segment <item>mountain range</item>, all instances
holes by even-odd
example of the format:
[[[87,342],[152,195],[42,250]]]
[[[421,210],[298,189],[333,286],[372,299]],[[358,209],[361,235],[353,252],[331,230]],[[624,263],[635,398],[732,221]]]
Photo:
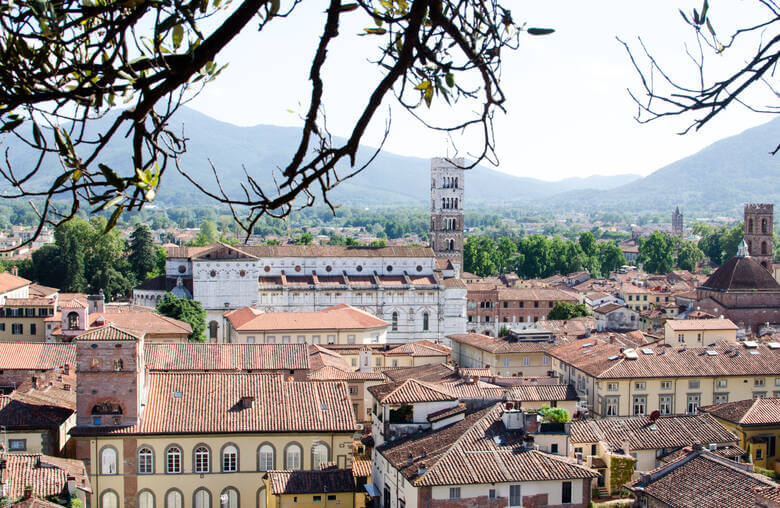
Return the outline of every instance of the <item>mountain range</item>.
[[[717,142],[695,154],[658,170],[644,178],[628,172],[619,175],[570,178],[553,182],[518,176],[480,166],[467,172],[465,186],[467,208],[488,204],[514,203],[521,205],[562,209],[620,209],[624,211],[662,210],[679,203],[683,208],[712,211],[729,210],[746,201],[771,201],[780,199],[780,158],[767,155],[780,136],[780,117],[770,122]],[[297,145],[300,134],[299,128],[267,125],[242,127],[222,122],[191,109],[181,108],[171,122],[175,129],[182,128],[188,140],[187,151],[182,158],[182,166],[197,181],[212,189],[216,187],[209,160],[218,169],[224,188],[238,192],[244,178],[243,167],[265,186],[273,186],[273,173],[288,160]],[[357,206],[428,206],[430,160],[383,152],[363,172],[339,185],[330,195],[334,203]],[[157,197],[161,204],[179,205],[209,202],[207,197],[199,193],[173,168],[169,168]],[[116,139],[107,148],[101,161],[118,169],[126,166],[129,159],[126,140]],[[15,167],[31,167],[35,155],[13,137],[3,141]],[[31,185],[40,185],[54,178],[60,168],[55,160],[49,160],[43,171],[31,180]],[[367,160],[375,150],[369,147],[360,147],[358,161]],[[96,122],[93,129],[100,129],[111,117]],[[349,168],[343,164],[338,170],[346,172]]]

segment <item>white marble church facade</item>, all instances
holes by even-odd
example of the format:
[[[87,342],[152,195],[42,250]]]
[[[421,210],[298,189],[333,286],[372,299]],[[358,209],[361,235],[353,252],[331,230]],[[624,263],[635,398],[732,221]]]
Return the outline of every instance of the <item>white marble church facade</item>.
[[[394,247],[290,246],[249,246],[231,247],[221,243],[206,247],[179,247],[169,249],[166,265],[166,283],[159,284],[159,290],[147,289],[134,292],[136,303],[143,304],[145,300],[159,298],[176,278],[190,279],[193,297],[201,303],[207,311],[208,334],[211,340],[222,341],[225,336],[224,311],[252,305],[267,312],[294,311],[314,311],[342,303],[362,309],[391,323],[388,333],[388,343],[424,339],[444,339],[446,335],[466,332],[466,287],[459,279],[442,277],[441,273],[435,271],[435,257],[432,249],[425,247]]]

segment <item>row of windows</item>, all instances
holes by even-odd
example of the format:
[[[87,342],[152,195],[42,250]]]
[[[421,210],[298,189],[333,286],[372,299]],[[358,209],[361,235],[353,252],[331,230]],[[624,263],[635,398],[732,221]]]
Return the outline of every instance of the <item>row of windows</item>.
[[[398,312],[394,311],[391,315],[391,331],[398,331],[398,324],[399,316]],[[423,312],[423,331],[428,331],[430,322],[429,313],[427,312]],[[413,314],[410,314],[410,319],[413,319]]]
[[[234,487],[227,487],[222,492],[219,498],[219,504],[220,508],[239,508],[239,493]],[[212,497],[211,493],[208,489],[201,487],[194,492],[192,505],[196,508],[212,508]],[[180,490],[173,488],[168,491],[164,497],[164,508],[182,508],[184,505],[184,496]],[[103,492],[100,497],[100,508],[119,508],[119,495],[114,491],[109,489]],[[139,508],[155,508],[156,504],[156,500],[154,494],[148,490],[144,490],[138,493],[136,506]]]
[[[211,450],[206,444],[195,446],[193,453],[193,473],[211,473]],[[183,472],[183,454],[181,446],[172,445],[167,448],[165,454],[165,474],[178,474]],[[257,448],[257,470],[264,471],[275,469],[276,459],[276,451],[272,444],[264,443]],[[235,445],[229,444],[222,447],[221,458],[221,472],[239,472],[239,450]],[[101,450],[100,472],[104,475],[113,475],[118,474],[118,457],[117,450],[109,445]],[[302,468],[302,446],[297,443],[289,443],[284,450],[284,469],[297,470]],[[143,446],[137,452],[137,474],[154,474],[154,451],[149,447]],[[321,464],[329,461],[329,447],[323,443],[316,443],[311,447],[312,469],[320,469]]]
[[[20,335],[24,333],[24,325],[21,323],[11,323],[11,331],[13,335]],[[37,328],[35,323],[29,325],[29,331],[30,335],[35,335],[37,332]],[[0,331],[6,331],[6,323],[0,323]]]
[[[643,391],[647,389],[647,383],[644,381],[636,381],[633,386],[635,391]],[[701,385],[701,380],[688,380],[688,389],[699,389]],[[673,385],[672,381],[660,381],[660,390],[669,390],[673,389]],[[728,379],[716,379],[715,384],[716,388],[728,388]],[[766,386],[766,378],[754,378],[753,383],[755,387],[761,387]],[[619,383],[615,382],[607,382],[607,391],[619,391]],[[776,387],[780,387],[780,378],[774,378],[774,384]]]
[[[54,312],[53,308],[42,308],[25,307],[21,308],[0,308],[0,317],[45,317],[52,316]]]

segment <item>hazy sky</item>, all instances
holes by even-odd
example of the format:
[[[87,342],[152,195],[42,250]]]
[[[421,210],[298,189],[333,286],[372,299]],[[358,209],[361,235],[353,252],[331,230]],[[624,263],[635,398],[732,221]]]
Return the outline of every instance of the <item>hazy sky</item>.
[[[507,114],[498,113],[495,124],[500,171],[550,180],[595,174],[647,173],[695,152],[716,140],[767,121],[771,118],[736,109],[713,121],[701,131],[682,136],[675,134],[687,123],[676,120],[662,120],[641,126],[633,120],[636,109],[625,88],[637,86],[637,76],[616,36],[633,43],[639,35],[673,74],[689,76],[692,68],[684,52],[684,42],[693,40],[677,9],[689,12],[702,3],[685,0],[669,1],[604,0],[592,2],[552,0],[536,1],[503,0],[517,22],[527,21],[529,26],[554,27],[557,33],[543,37],[523,36],[521,49],[504,55],[502,86],[508,98]],[[262,33],[247,29],[219,61],[231,64],[190,106],[220,120],[240,125],[300,125],[300,120],[287,109],[306,111],[309,94],[308,68],[324,21],[325,2],[306,0],[290,18],[269,24]],[[366,60],[375,53],[379,38],[357,37],[367,19],[357,12],[348,14],[337,41],[332,42],[325,74],[328,126],[333,134],[346,135],[381,75],[378,68]],[[449,147],[443,135],[426,130],[404,110],[393,108],[391,133],[385,148],[395,153],[425,157],[444,155]],[[720,34],[763,13],[755,0],[711,0],[711,20]],[[376,145],[383,130],[385,114],[394,101],[387,101],[379,116],[375,118],[363,143]],[[434,113],[446,119],[452,112],[437,108]],[[753,48],[736,48],[737,56]],[[466,147],[474,136],[458,142]],[[717,71],[719,62],[716,57],[711,69]]]

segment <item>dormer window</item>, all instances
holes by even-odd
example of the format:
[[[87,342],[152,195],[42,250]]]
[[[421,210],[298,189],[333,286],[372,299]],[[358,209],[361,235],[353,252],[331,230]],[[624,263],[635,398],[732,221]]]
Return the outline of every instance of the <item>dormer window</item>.
[[[114,360],[113,365],[113,370],[116,371],[122,371],[123,369],[123,361],[120,359],[116,359],[118,360]]]

